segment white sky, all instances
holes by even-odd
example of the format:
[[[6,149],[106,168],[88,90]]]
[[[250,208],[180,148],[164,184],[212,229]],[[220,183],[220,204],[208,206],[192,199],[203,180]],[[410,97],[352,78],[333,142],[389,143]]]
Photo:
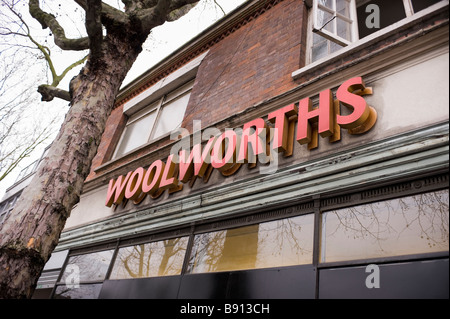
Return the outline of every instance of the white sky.
[[[222,11],[216,6],[211,6],[212,0],[207,4],[203,0],[186,15],[180,19],[176,21],[168,23],[154,29],[148,40],[144,45],[144,49],[132,67],[124,81],[123,86],[127,84],[167,56],[210,25],[223,17]],[[7,188],[15,182],[16,178],[22,169],[40,157],[44,149],[51,141],[50,139],[49,142],[39,148],[28,158],[23,161],[18,168],[14,171],[6,178],[0,182],[0,200],[1,200]],[[69,14],[62,15],[53,13],[57,16],[59,22],[67,30],[69,26],[73,30],[66,33],[68,37],[73,37],[86,32],[81,28],[74,27],[75,23],[73,21],[80,17],[80,12],[75,10],[71,9]],[[54,48],[52,57],[59,72],[67,66],[68,62],[83,56],[86,53],[63,51]],[[66,108],[67,102],[56,99],[49,104],[36,101],[36,103],[41,105],[45,112],[51,112],[52,109],[62,109]],[[228,13],[247,0],[216,0],[227,14]],[[78,74],[80,68],[76,68],[67,74],[64,80],[59,87],[67,90],[70,79]],[[33,20],[35,32],[44,32],[44,34],[37,37],[41,42],[44,37],[48,37],[48,29],[44,31],[39,30],[39,26]],[[122,3],[118,0],[103,0],[105,2],[115,6]],[[46,8],[44,3],[44,10],[54,9],[50,5]],[[60,2],[67,6],[67,2]],[[28,14],[24,10],[24,15]],[[35,84],[37,86],[43,82]]]

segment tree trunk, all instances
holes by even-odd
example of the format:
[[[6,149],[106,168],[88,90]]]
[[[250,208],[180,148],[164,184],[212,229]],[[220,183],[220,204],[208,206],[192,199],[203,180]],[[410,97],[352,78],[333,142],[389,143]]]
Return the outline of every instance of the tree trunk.
[[[123,80],[140,51],[140,45],[131,47],[126,38],[122,40],[109,37],[103,43],[103,55],[100,61],[89,61],[80,73],[71,83],[71,107],[57,137],[53,143],[44,162],[39,168],[28,187],[24,190],[16,206],[3,225],[0,231],[0,268],[0,298],[30,298],[44,266],[58,242],[61,233],[72,208],[79,200],[85,178],[89,174],[92,160],[96,153],[104,130],[106,121],[113,107],[115,98]]]

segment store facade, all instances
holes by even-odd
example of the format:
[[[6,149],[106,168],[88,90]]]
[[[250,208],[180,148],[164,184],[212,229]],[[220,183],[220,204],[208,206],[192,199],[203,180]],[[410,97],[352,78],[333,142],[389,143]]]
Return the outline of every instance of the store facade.
[[[399,1],[401,14],[393,7],[388,17],[383,16],[384,1],[364,2],[349,0],[318,1],[277,0],[273,1],[248,1],[120,91],[79,203],[73,210],[55,252],[65,257],[60,274],[49,294],[51,298],[155,298],[188,299],[205,298],[448,298],[448,117],[448,1]]]

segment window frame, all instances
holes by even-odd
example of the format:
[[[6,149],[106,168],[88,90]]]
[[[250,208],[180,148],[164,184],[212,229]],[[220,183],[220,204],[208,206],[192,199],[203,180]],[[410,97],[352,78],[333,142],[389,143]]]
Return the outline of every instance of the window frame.
[[[112,160],[118,159],[144,146],[169,136],[171,132],[166,132],[159,136],[154,137],[156,129],[161,118],[162,114],[164,108],[173,102],[191,93],[195,79],[192,79],[185,83],[184,83],[173,90],[149,102],[142,108],[136,111],[132,114],[128,115],[127,122],[121,133],[121,135],[113,153]],[[155,111],[156,114],[146,142],[134,148],[130,149],[125,148],[125,152],[119,153],[127,131],[132,124],[137,122]],[[188,100],[183,115],[185,114],[189,99]],[[182,124],[180,123],[175,127],[177,128]]]
[[[313,0],[311,9],[309,11],[307,37],[308,49],[308,53],[306,57],[306,65],[317,62],[317,61],[326,60],[329,56],[358,41],[360,41],[358,29],[358,17],[356,11],[357,11],[358,3],[365,2],[364,0],[342,0],[350,2],[350,12],[352,21],[351,28],[351,32],[352,38],[350,42],[326,30],[322,30],[323,26],[319,26],[317,17],[318,11],[325,7],[319,4],[319,0]],[[327,52],[325,56],[314,60],[313,53],[313,37],[314,33],[325,38],[326,41],[331,41],[343,47],[331,53]],[[402,0],[404,12],[407,17],[396,22],[398,22],[407,19],[419,13],[421,10],[414,12],[413,4],[411,0]],[[378,32],[389,27],[389,25],[374,32]],[[330,23],[335,23],[336,17],[334,17]],[[335,8],[337,0],[332,0]],[[332,10],[326,9],[330,14]],[[329,47],[329,43],[326,43]],[[443,2],[441,1],[437,3]]]
[[[315,224],[315,218],[313,208],[308,210],[305,210],[298,214],[291,216],[285,216],[271,220],[258,220],[257,222],[240,224],[233,227],[217,227],[208,231],[194,232],[194,236],[192,240],[192,248],[187,260],[187,265],[186,274],[199,274],[235,271],[244,271],[261,269],[278,268],[305,265],[312,265],[314,258],[314,246]],[[273,226],[281,221],[282,225],[275,225],[283,228],[294,220],[301,222],[302,226],[299,228],[311,226],[311,248],[311,253],[306,258],[310,258],[310,262],[304,262],[293,264],[283,264],[285,255],[279,259],[274,259],[268,262],[273,264],[270,266],[256,266],[253,268],[240,267],[240,265],[235,268],[227,270],[221,269],[215,269],[207,271],[196,271],[197,267],[202,267],[204,265],[199,253],[203,248],[207,253],[209,250],[209,245],[212,243],[208,237],[206,239],[207,244],[201,248],[199,242],[203,240],[202,236],[212,235],[225,232],[225,236],[228,238],[227,232],[231,230],[241,230],[247,227],[258,226],[269,226],[267,225]],[[225,249],[225,243],[226,239],[224,239],[223,245],[220,245],[222,250]],[[294,248],[289,246],[285,246],[281,249],[288,248]],[[267,248],[267,246],[261,246],[260,248]],[[262,232],[269,232],[267,229]],[[259,230],[256,236],[260,235]],[[311,221],[307,220],[312,217]],[[276,231],[279,229],[275,226]],[[235,238],[233,235],[231,238]],[[231,257],[234,257],[233,253]],[[199,260],[200,262],[196,264]],[[239,237],[240,235],[235,236]]]
[[[422,220],[418,217],[411,219],[411,213],[416,213],[415,208],[417,208],[417,215],[421,214],[421,207],[417,206],[412,206],[410,211],[400,212],[393,208],[396,206],[403,206],[405,201],[410,201],[415,199],[419,196],[437,197],[436,194],[447,191],[445,189],[436,189],[436,190],[407,194],[400,194],[400,196],[375,198],[375,200],[352,205],[345,205],[341,207],[328,208],[322,207],[320,214],[320,231],[321,235],[319,251],[319,265],[329,265],[345,263],[352,263],[353,261],[378,260],[402,258],[415,255],[437,255],[442,254],[446,250],[438,249],[434,249],[430,246],[428,251],[424,251],[422,247],[415,245],[415,249],[406,247],[407,239],[400,237],[405,229],[415,231],[414,227],[423,225]],[[359,256],[359,252],[353,251],[359,257],[355,258],[344,254],[341,258],[335,253],[341,253],[341,251],[328,246],[329,242],[339,241],[339,239],[327,237],[330,233],[328,228],[334,226],[332,223],[339,219],[339,227],[347,227],[343,221],[350,216],[350,223],[354,222],[361,225],[361,232],[353,227],[349,227],[342,232],[336,229],[331,232],[334,236],[337,232],[338,236],[343,236],[347,230],[358,235],[356,236],[367,235],[366,233],[362,234],[362,231],[370,233],[370,227],[375,224],[374,228],[388,238],[376,239],[382,242],[386,241],[388,246],[394,241],[390,234],[398,235],[395,241],[401,250],[397,251],[395,248],[393,252],[382,253],[384,250],[381,244],[377,249],[375,244],[369,242],[375,239],[369,236],[369,239],[363,238],[358,241],[358,246],[366,248],[367,257]],[[337,244],[348,250],[352,250],[348,247],[355,241],[346,240]],[[370,210],[373,215],[351,212],[358,209]],[[396,223],[405,222],[403,231],[396,232],[395,226],[400,226]],[[388,221],[389,228],[382,228],[383,221]],[[422,229],[422,236],[428,229]],[[413,253],[407,253],[408,249],[412,249]],[[369,222],[370,216],[373,216],[373,220]],[[334,215],[338,218],[333,220]],[[430,222],[434,222],[433,217]],[[406,206],[401,208],[409,208]]]
[[[162,242],[165,246],[164,241],[168,240],[177,239],[181,239],[186,240],[184,254],[182,257],[181,262],[180,272],[177,274],[170,274],[156,275],[150,274],[145,276],[136,277],[137,279],[148,278],[164,277],[169,276],[180,275],[183,273],[186,256],[186,252],[188,251],[188,247],[190,243],[190,237],[188,233],[183,236],[172,237],[141,242],[137,243],[127,244],[120,244],[117,248],[117,250],[112,259],[109,271],[107,274],[107,280],[114,280],[133,279],[135,278],[123,277],[111,278],[115,272],[116,266],[123,267],[117,264],[117,260],[120,256],[122,249],[127,249],[142,245],[147,246],[146,249],[148,248],[151,256],[154,252],[154,245]],[[150,267],[147,267],[147,271],[150,271]]]
[[[313,0],[312,19],[313,21],[312,32],[316,33],[320,35],[328,40],[335,42],[335,43],[344,47],[359,39],[358,34],[358,30],[356,21],[357,17],[356,12],[356,5],[355,0],[343,0],[349,2],[349,11],[350,17],[347,17],[341,14],[336,11],[336,4],[338,0],[331,0],[333,4],[333,8],[329,8],[319,3],[319,0]],[[337,20],[338,18],[350,23],[350,41],[340,36],[325,29],[325,28],[330,22],[334,25],[333,29],[337,30]],[[324,11],[330,13],[333,17],[329,20],[323,25],[319,25],[318,16],[319,11]]]
[[[73,287],[69,288],[66,283],[63,279],[67,266],[72,257],[87,255],[95,253],[100,253],[108,251],[112,251],[112,255],[109,261],[109,266],[108,264],[107,270],[103,279],[85,280],[81,280],[81,275],[77,284],[79,287],[84,286],[91,286],[100,285],[99,293],[101,290],[101,286],[103,285],[104,281],[108,279],[112,269],[114,262],[116,256],[118,251],[117,242],[112,242],[106,244],[76,249],[71,249],[67,255],[66,254],[65,260],[61,268],[57,279],[53,287],[50,297],[50,299],[61,299],[56,297],[58,288],[61,287],[66,286],[67,289],[78,289]]]

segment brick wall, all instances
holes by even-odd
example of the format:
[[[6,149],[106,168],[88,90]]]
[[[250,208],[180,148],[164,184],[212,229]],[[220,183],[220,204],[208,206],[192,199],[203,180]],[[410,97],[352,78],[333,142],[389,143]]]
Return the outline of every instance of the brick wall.
[[[290,74],[298,68],[304,59],[301,55],[301,48],[306,37],[302,37],[302,23],[306,21],[306,11],[302,1],[290,0],[281,2],[263,14],[252,20],[216,45],[212,47],[201,64],[182,126],[191,130],[193,120],[201,120],[204,127],[244,110],[259,102],[278,95],[296,86]]]

